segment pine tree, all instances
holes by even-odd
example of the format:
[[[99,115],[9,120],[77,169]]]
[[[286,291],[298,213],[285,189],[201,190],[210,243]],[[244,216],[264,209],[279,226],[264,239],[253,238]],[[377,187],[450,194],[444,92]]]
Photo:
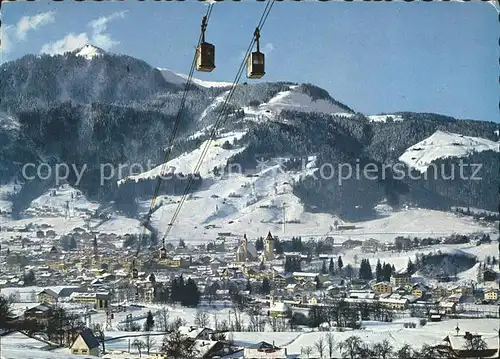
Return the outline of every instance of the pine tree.
[[[268,278],[264,278],[262,282],[262,293],[265,294],[270,294],[270,283]]]
[[[338,266],[339,271],[341,271],[343,267],[343,262],[341,256],[339,256],[338,259],[338,263],[337,268]]]
[[[146,332],[147,332],[151,331],[154,327],[154,319],[151,311],[148,311],[146,321],[144,325],[144,328]]]
[[[330,259],[329,268],[329,273],[333,275],[335,271],[334,263],[333,258]]]
[[[412,261],[410,260],[412,259],[409,259],[407,265],[407,273],[410,275],[414,274],[415,270],[415,267]]]
[[[376,269],[376,281],[379,282],[383,280],[384,279],[383,272],[382,263],[381,265],[380,258],[377,262]]]
[[[322,274],[326,274],[328,273],[326,265],[326,262],[327,261],[323,260],[321,272]]]
[[[359,277],[360,279],[369,280],[373,279],[373,275],[371,266],[368,259],[362,259],[360,266],[359,273]]]

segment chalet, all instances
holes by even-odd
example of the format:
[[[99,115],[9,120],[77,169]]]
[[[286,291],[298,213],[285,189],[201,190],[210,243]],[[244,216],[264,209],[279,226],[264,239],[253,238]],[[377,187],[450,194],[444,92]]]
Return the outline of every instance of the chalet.
[[[23,315],[25,319],[30,320],[35,320],[43,324],[47,324],[48,321],[52,315],[52,308],[49,304],[43,303],[36,306],[25,310],[25,311]]]
[[[208,358],[219,358],[224,355],[233,351],[228,344],[220,341],[208,340],[195,340],[192,346],[197,355],[197,358],[203,359]]]
[[[178,256],[168,257],[163,259],[159,261],[159,264],[164,265],[168,267],[179,268],[188,268],[191,264],[191,260],[192,259],[183,257],[184,256],[176,255]]]
[[[496,289],[490,288],[492,289],[485,289],[483,295],[484,293],[484,300],[489,301],[494,301],[498,300],[498,290]]]
[[[392,293],[392,285],[388,282],[377,282],[373,287],[373,291],[377,294],[388,293]]]
[[[391,276],[390,281],[393,286],[402,286],[410,282],[410,276],[405,272],[401,273],[393,273]]]
[[[450,335],[444,338],[442,344],[436,347],[443,356],[455,358],[498,358],[498,348],[470,349],[465,349],[468,347],[467,343],[473,341],[474,338],[481,338],[481,336],[466,332],[464,336],[460,336]],[[484,338],[488,346],[489,339]],[[490,343],[494,345],[494,342]]]
[[[381,298],[379,299],[379,303],[383,306],[390,309],[400,310],[404,310],[408,308],[409,300],[406,298],[392,298],[388,297],[390,298]]]
[[[99,357],[100,353],[99,348],[99,342],[90,329],[86,328],[86,329],[80,332],[70,347],[71,354],[76,355],[82,355]]]
[[[271,297],[270,304],[269,315],[272,317],[287,317],[289,313],[289,308],[285,303],[281,302],[275,302],[273,297]]]
[[[429,290],[429,288],[423,284],[422,283],[418,283],[414,285],[412,289],[412,295],[420,298],[424,296]]]
[[[362,245],[363,242],[358,240],[354,240],[348,239],[342,243],[342,246],[344,250],[352,249]]]
[[[70,297],[72,301],[78,303],[87,304],[91,306],[95,309],[107,309],[111,300],[111,294],[108,292],[83,293],[74,292]]]
[[[290,357],[287,354],[287,348],[278,349],[280,348],[268,348],[258,349],[244,348],[243,359],[286,359]]]
[[[180,327],[179,328],[179,332],[184,336],[193,340],[210,340],[214,332],[212,329],[206,328],[201,328],[190,326],[182,326]]]
[[[440,311],[444,311],[445,314],[451,314],[456,313],[457,303],[453,302],[440,302],[438,306],[438,307]]]
[[[294,279],[298,282],[316,281],[316,277],[317,278],[324,277],[320,275],[320,273],[300,272],[293,272],[292,274]]]
[[[38,293],[37,296],[37,302],[40,303],[44,303],[53,304],[57,302],[59,297],[57,293],[50,289],[45,289]]]

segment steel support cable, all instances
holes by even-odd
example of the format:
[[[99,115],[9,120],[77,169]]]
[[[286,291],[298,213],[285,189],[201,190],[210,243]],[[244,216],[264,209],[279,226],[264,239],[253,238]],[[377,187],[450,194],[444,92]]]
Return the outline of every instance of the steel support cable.
[[[147,227],[149,224],[153,210],[156,205],[157,198],[160,191],[164,173],[167,167],[167,166],[175,138],[176,138],[185,104],[187,96],[192,80],[196,63],[196,52],[195,52],[185,86],[178,111],[176,117],[171,135],[169,139],[162,165],[160,171],[155,189],[147,215],[143,224],[143,230],[138,242],[138,247],[135,256],[137,257],[140,252],[142,239],[146,233]],[[205,16],[207,24],[213,8],[213,3],[210,3]],[[203,33],[201,33],[197,44],[196,51],[198,51],[198,47],[202,41]]]
[[[226,112],[228,108],[228,104],[242,75],[248,57],[255,43],[255,35],[254,35],[246,52],[235,79],[223,104],[221,111],[211,132],[210,140],[206,141],[204,148],[195,168],[192,172],[193,174],[197,174],[209,149],[213,141],[222,120],[226,118],[227,116]],[[168,226],[163,237],[163,241],[168,236],[174,223],[177,218],[186,199],[194,179],[193,175],[189,180],[185,190]],[[273,6],[275,0],[268,0],[265,8],[258,25],[259,31],[262,29]]]

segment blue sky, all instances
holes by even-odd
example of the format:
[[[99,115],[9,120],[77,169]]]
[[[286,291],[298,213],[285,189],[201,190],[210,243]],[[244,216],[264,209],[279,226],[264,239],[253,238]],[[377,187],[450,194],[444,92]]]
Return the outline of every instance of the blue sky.
[[[499,122],[498,109],[498,57],[498,13],[490,3],[452,3],[434,2],[393,3],[299,2],[286,1],[275,3],[262,32],[261,45],[266,53],[267,67],[265,81],[281,80],[312,83],[328,90],[331,96],[358,111],[368,114],[398,111],[434,112],[457,117]],[[3,61],[9,61],[27,53],[56,52],[74,49],[88,42],[112,52],[127,54],[144,60],[153,66],[168,68],[175,72],[188,73],[199,34],[201,20],[208,6],[197,1],[173,2],[132,1],[116,2],[51,2],[40,0],[34,3],[3,3]],[[232,82],[265,5],[262,1],[245,0],[240,2],[225,2],[215,4],[207,31],[207,41],[216,44],[216,69],[210,74],[196,73],[196,77],[207,80]]]

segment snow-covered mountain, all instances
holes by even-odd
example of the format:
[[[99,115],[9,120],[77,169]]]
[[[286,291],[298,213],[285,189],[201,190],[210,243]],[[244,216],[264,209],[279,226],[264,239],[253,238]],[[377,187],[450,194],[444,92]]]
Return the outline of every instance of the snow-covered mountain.
[[[106,51],[96,46],[90,44],[86,44],[85,46],[81,48],[74,51],[76,55],[76,56],[80,56],[85,58],[89,60],[93,59],[97,57],[102,56],[106,54]]]
[[[341,107],[329,99],[325,98],[314,99],[311,95],[303,91],[301,87],[297,85],[292,85],[288,90],[280,92],[266,103],[261,104],[257,107],[244,107],[243,109],[246,113],[258,116],[260,115],[268,117],[269,113],[275,115],[285,110],[304,112],[316,112],[328,114],[342,114],[346,112],[345,107]]]
[[[168,173],[192,174],[216,124],[220,125],[199,171],[201,176],[190,196],[204,198],[185,202],[195,205],[190,211],[201,210],[203,216],[192,222],[193,228],[213,224],[219,227],[230,222],[279,229],[283,202],[290,206],[286,218],[326,231],[321,221],[329,223],[336,219],[349,221],[363,216],[378,215],[374,207],[386,202],[395,208],[407,203],[435,209],[453,205],[493,209],[492,198],[485,194],[485,182],[471,184],[476,188],[460,188],[448,183],[437,183],[431,189],[410,181],[350,179],[340,184],[333,180],[315,179],[324,163],[333,166],[344,164],[371,163],[379,165],[400,160],[411,166],[420,165],[409,154],[417,146],[424,148],[421,162],[428,163],[437,158],[457,156],[457,152],[449,153],[449,148],[462,148],[461,156],[467,156],[474,148],[476,153],[496,145],[498,125],[478,121],[462,121],[437,115],[399,112],[388,115],[365,116],[333,98],[327,91],[311,84],[299,84],[288,82],[248,82],[237,87],[226,109],[228,116],[220,122],[219,113],[228,94],[227,83],[194,80],[195,88],[189,92],[167,167]],[[49,160],[88,166],[77,187],[75,176],[68,178],[69,184],[89,199],[136,218],[151,198],[178,111],[186,76],[164,69],[157,69],[138,59],[106,52],[90,44],[74,52],[56,56],[31,55],[0,65],[5,80],[0,82],[0,183],[13,183],[23,164]],[[47,193],[55,185],[49,181],[19,183],[19,193],[2,196],[3,206],[16,211],[41,208],[46,205],[60,208]],[[99,182],[100,164],[147,163],[154,165],[141,173],[122,171],[103,185]],[[168,214],[179,192],[184,193],[185,185],[182,181],[165,186],[163,211]],[[461,145],[436,146],[436,133],[462,134],[469,142]],[[228,177],[215,175],[215,171],[227,174],[231,165],[241,166],[239,172]],[[426,147],[420,143],[426,139],[435,144]],[[493,163],[486,171],[495,173],[496,169]],[[212,195],[227,199],[225,204]]]
[[[441,158],[456,157],[464,157],[470,155],[475,152],[480,152],[489,150],[499,152],[499,142],[495,142],[484,138],[474,137],[438,130],[428,138],[409,147],[398,159],[411,167],[421,172],[425,172],[430,164],[437,159]]]

